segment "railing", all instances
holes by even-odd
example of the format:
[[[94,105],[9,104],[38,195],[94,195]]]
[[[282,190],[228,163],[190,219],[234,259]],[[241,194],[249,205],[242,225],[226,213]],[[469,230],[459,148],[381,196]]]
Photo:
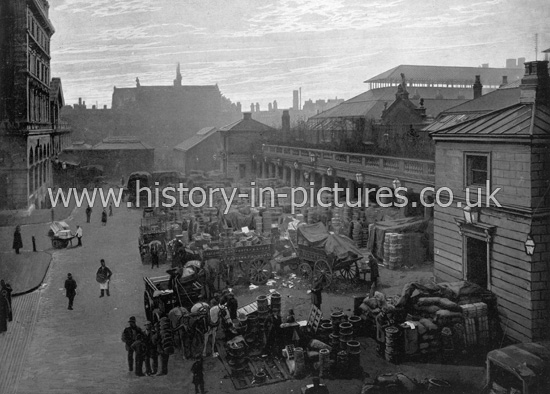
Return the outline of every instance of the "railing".
[[[288,161],[300,161],[305,165],[312,165],[310,158],[315,157],[316,166],[333,166],[340,174],[345,173],[349,176],[358,172],[362,172],[368,176],[369,174],[390,177],[403,177],[412,181],[425,184],[433,184],[435,176],[435,164],[433,160],[423,160],[383,156],[329,151],[325,150],[285,147],[267,144],[263,146],[263,152],[266,157],[279,158]]]

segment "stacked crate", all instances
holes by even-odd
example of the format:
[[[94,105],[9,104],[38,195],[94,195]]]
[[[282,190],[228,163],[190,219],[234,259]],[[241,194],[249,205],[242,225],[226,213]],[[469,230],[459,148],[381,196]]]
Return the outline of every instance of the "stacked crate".
[[[464,337],[466,347],[484,345],[488,343],[489,337],[488,313],[487,304],[480,302],[479,303],[460,305],[464,319]]]

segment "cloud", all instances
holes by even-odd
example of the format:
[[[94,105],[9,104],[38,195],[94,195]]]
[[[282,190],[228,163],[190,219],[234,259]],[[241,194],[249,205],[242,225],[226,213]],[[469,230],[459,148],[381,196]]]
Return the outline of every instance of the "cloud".
[[[57,11],[63,11],[69,13],[88,13],[93,17],[100,17],[119,16],[123,14],[151,12],[161,10],[162,8],[158,3],[148,0],[66,0],[63,4],[54,8]]]

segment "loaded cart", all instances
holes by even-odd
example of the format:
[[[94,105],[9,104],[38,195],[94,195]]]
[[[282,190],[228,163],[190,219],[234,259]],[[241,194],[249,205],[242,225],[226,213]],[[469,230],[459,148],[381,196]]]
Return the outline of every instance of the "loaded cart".
[[[60,221],[54,221],[50,226],[50,230],[47,235],[50,237],[52,244],[53,248],[59,249],[66,248],[70,242],[72,247],[72,239],[76,237],[76,235],[72,235],[70,227],[66,222]]]
[[[158,255],[160,264],[165,263],[167,258],[166,240],[168,228],[166,221],[158,217],[146,217],[141,220],[140,233],[138,241],[142,264],[149,264],[151,261],[151,255],[155,248]]]
[[[364,258],[362,254],[351,239],[342,235],[329,233],[325,226],[320,222],[315,224],[299,226],[297,230],[297,253],[300,260],[299,272],[303,280],[311,280],[315,278],[323,281],[327,287],[330,285],[336,272],[346,279],[359,279],[360,273],[358,262]]]

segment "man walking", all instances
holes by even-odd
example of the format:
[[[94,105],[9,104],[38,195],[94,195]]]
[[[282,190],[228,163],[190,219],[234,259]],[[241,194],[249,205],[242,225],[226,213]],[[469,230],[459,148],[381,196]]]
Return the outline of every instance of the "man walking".
[[[106,226],[107,222],[107,213],[105,209],[105,207],[102,212],[101,221],[103,226]]]
[[[100,298],[105,296],[105,294],[110,297],[109,286],[110,279],[112,275],[112,271],[105,265],[105,259],[100,260],[101,265],[96,274],[96,280],[100,285]]]
[[[69,299],[68,308],[69,310],[73,310],[73,303],[76,293],[77,284],[75,280],[73,278],[71,273],[67,273],[67,278],[65,282],[66,297]]]
[[[86,211],[87,223],[90,223],[91,213],[92,213],[92,209],[89,204],[88,207],[87,206],[85,213]]]
[[[6,291],[6,297],[8,301],[9,306],[9,310],[8,321],[12,321],[13,319],[12,299],[11,295],[13,291],[13,290],[10,284],[5,282],[3,278],[1,281],[0,279],[0,284],[1,288],[0,291]]]
[[[134,367],[134,350],[132,346],[136,341],[138,337],[138,334],[142,334],[142,330],[136,325],[136,318],[133,316],[131,316],[128,322],[130,327],[126,327],[123,331],[121,339],[125,344],[125,346],[127,353],[127,359],[129,371],[132,372]]]
[[[151,269],[153,269],[155,265],[159,268],[159,263],[158,246],[155,244],[154,244],[150,246],[151,252],[150,250],[151,256]]]
[[[204,385],[203,362],[202,356],[199,356],[195,362],[192,366],[191,370],[193,374],[193,383],[195,386],[195,394],[205,394]]]
[[[80,246],[81,248],[82,244],[82,241],[81,241],[83,233],[82,229],[78,224],[75,236],[76,235],[78,242],[77,247]]]
[[[23,248],[23,244],[22,239],[20,226],[18,225],[16,228],[14,233],[13,244],[12,246],[16,253],[16,254],[20,254],[19,251],[19,250]]]

